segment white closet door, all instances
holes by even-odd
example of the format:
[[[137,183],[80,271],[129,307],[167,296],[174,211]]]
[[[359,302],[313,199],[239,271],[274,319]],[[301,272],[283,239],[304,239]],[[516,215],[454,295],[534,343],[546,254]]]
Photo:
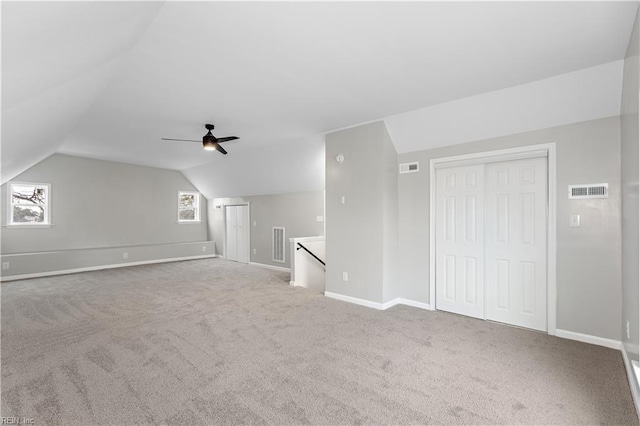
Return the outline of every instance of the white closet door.
[[[237,206],[237,214],[236,218],[237,230],[237,262],[248,263],[249,261],[249,252],[250,248],[249,235],[249,205]]]
[[[464,167],[447,168],[436,170],[436,309],[443,310],[479,318],[485,318],[484,269],[484,219],[483,214],[484,164]]]
[[[237,261],[238,259],[237,229],[237,206],[226,206],[226,246],[225,255],[227,260]]]
[[[486,286],[487,298],[486,315],[487,319],[539,330],[547,331],[547,243],[546,239],[547,183],[547,158],[533,158],[529,159],[487,164],[485,172],[486,176],[485,196],[486,238]]]

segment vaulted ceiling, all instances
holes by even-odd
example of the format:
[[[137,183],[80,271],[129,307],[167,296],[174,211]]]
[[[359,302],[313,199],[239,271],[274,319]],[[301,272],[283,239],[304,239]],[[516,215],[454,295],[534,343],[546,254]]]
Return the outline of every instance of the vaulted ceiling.
[[[619,114],[622,64],[638,4],[630,2],[166,2],[2,2],[2,182],[7,181],[54,152],[180,170],[208,197],[231,196],[322,189],[324,182],[323,136],[326,132],[384,118],[399,153]],[[238,135],[240,139],[225,145],[229,155],[203,151],[198,144],[163,141],[159,138],[200,139],[205,132],[204,123],[216,124],[215,136]]]

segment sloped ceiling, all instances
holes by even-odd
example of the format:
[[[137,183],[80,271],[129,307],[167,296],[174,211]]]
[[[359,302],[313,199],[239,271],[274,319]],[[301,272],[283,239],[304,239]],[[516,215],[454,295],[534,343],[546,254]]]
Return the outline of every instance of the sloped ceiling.
[[[2,2],[2,183],[41,160],[56,152],[85,116],[89,108],[99,97],[113,77],[121,61],[145,31],[160,9],[160,3],[52,2]]]
[[[489,96],[485,105],[482,95],[566,74],[572,82],[592,78],[578,70],[614,63],[603,70],[607,81],[616,79],[631,31],[637,2],[495,2],[396,2],[143,2],[2,3],[2,178],[4,182],[54,152],[181,170],[208,198],[318,189],[323,188],[322,135],[333,130],[388,117],[387,125],[399,152],[428,148],[432,139],[441,143],[459,143],[473,137],[473,125],[465,135],[448,135],[447,128],[421,125],[432,120],[443,123],[440,105],[474,98],[465,111],[502,107],[510,101]],[[589,103],[603,102],[610,108],[562,116],[562,120],[579,120],[595,115],[619,113],[620,86],[614,82],[603,88],[584,87]],[[160,141],[160,137],[200,139],[208,122],[216,124],[216,136],[238,135],[240,140],[225,144],[229,156],[204,151],[196,144]],[[520,126],[527,130],[550,121],[533,114]],[[566,109],[586,109],[566,93],[562,94]],[[507,130],[499,126],[477,132],[484,138]],[[455,116],[458,108],[445,108],[447,114]],[[518,126],[509,126],[508,131],[521,131]]]

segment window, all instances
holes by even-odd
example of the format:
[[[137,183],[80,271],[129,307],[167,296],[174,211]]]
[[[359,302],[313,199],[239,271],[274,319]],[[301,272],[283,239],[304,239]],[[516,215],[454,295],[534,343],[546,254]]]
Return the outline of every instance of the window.
[[[197,192],[179,192],[178,213],[178,222],[200,222],[200,211],[199,206],[200,194]]]
[[[9,225],[50,225],[49,211],[50,199],[50,184],[21,183],[10,183],[10,202]]]

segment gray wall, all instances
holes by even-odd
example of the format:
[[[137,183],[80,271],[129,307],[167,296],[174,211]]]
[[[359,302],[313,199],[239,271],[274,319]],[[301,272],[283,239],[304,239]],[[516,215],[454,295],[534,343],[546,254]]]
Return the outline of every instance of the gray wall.
[[[429,160],[433,158],[551,142],[555,142],[557,147],[557,328],[611,339],[620,340],[621,285],[620,208],[620,121],[618,117],[603,119],[442,148],[399,155],[399,162],[420,161],[420,173],[399,175],[400,279],[402,297],[421,302],[429,302]],[[567,185],[572,184],[609,182],[610,196],[605,200],[567,200]],[[568,228],[569,214],[581,214],[582,223],[581,228]]]
[[[639,251],[639,190],[638,186],[639,178],[639,135],[638,130],[639,122],[638,115],[639,111],[638,100],[640,85],[640,37],[639,18],[637,13],[635,23],[625,59],[623,81],[621,113],[621,155],[622,209],[622,321],[621,328],[625,349],[631,359],[638,360],[639,328],[640,324],[639,305],[639,273],[638,269]],[[626,335],[626,324],[628,320],[630,325],[630,340]]]
[[[206,213],[206,200],[201,197],[201,224],[177,224],[177,199],[179,190],[193,191],[197,190],[182,174],[176,171],[54,154],[16,177],[13,181],[51,183],[51,226],[47,228],[28,229],[7,227],[7,185],[2,185],[0,194],[2,229],[2,255],[9,254],[63,250],[191,242],[207,240]]]
[[[66,273],[70,271],[103,269],[107,267],[122,266],[133,264],[156,263],[171,260],[177,260],[214,257],[213,241],[199,241],[197,242],[174,243],[146,245],[66,250],[20,254],[0,255],[0,261],[10,265],[10,269],[2,271],[2,280],[18,279],[27,277]],[[127,253],[127,259],[123,258],[123,253]]]
[[[317,222],[317,216],[324,216],[324,191],[319,191],[307,192],[253,196],[233,198],[217,198],[209,202],[209,230],[210,238],[216,241],[216,253],[224,256],[224,205],[250,203],[250,242],[251,248],[250,261],[263,264],[281,267],[289,267],[291,257],[288,239],[297,237],[324,236],[324,222]],[[275,225],[285,227],[286,248],[284,264],[272,261],[272,229]]]
[[[326,135],[326,210],[327,214],[326,235],[327,264],[325,290],[331,292],[380,303],[395,293],[395,256],[397,241],[397,156],[383,122],[377,122],[333,133]],[[341,165],[335,160],[338,154],[344,155],[344,161]],[[342,280],[342,272],[348,272],[348,283]],[[346,201],[344,205],[340,202],[343,195]]]
[[[398,285],[398,258],[399,244],[398,221],[398,156],[392,141],[385,126],[383,129],[383,160],[384,168],[382,172],[383,206],[382,210],[383,218],[383,301],[389,301],[397,297],[400,297]]]

